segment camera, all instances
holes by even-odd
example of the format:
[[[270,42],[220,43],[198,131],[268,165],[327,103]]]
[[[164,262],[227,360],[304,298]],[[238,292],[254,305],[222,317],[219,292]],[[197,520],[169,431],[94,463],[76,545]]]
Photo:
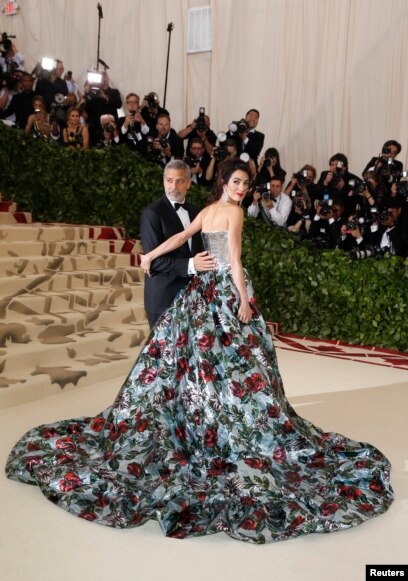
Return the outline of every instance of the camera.
[[[300,186],[304,186],[310,184],[310,180],[308,176],[307,170],[301,170],[293,174],[293,176],[297,181],[299,185]]]
[[[103,124],[102,127],[103,131],[109,133],[113,134],[115,129],[114,125],[110,123],[105,123],[107,124]]]
[[[397,188],[397,194],[406,197],[408,196],[408,182],[406,181],[404,182],[398,182],[396,186]]]
[[[12,45],[12,41],[9,39],[13,38],[17,38],[13,35],[9,35],[5,32],[4,31],[1,35],[0,45],[4,46],[3,47],[1,51],[1,55],[5,58]]]
[[[54,97],[54,101],[51,106],[50,111],[50,116],[52,120],[56,120],[65,122],[68,108],[69,108],[69,105],[67,97],[60,93],[56,93]]]
[[[197,167],[199,164],[199,160],[195,159],[196,158],[185,157],[184,160],[187,165],[191,168]]]
[[[159,99],[157,94],[153,92],[149,92],[144,98],[147,102],[148,109],[152,109],[154,110],[158,108],[159,104]]]
[[[168,147],[169,146],[169,142],[165,139],[161,138],[159,138],[159,142],[160,146],[164,149]]]
[[[366,189],[370,191],[371,186],[370,182],[363,180],[353,180],[348,180],[348,184],[352,189],[355,194],[359,194],[363,193]]]
[[[387,155],[391,154],[391,148],[386,146],[384,146],[381,151],[382,155]]]
[[[269,183],[259,185],[255,187],[255,192],[259,192],[261,194],[261,198],[266,200],[270,200],[274,198],[273,197],[270,192],[270,183],[268,182]]]
[[[359,221],[358,223],[357,219],[350,219],[352,220],[347,221],[345,225],[346,227],[346,231],[349,232],[353,231],[354,230],[358,227],[359,227]]]
[[[229,126],[229,132],[233,134],[237,132],[240,134],[243,134],[249,131],[249,127],[245,119],[240,119],[242,120],[231,122]]]
[[[197,130],[197,131],[201,132],[205,132],[208,128],[205,119],[205,108],[200,106],[199,110],[199,114],[196,120]]]
[[[384,222],[388,220],[389,216],[388,209],[386,208],[382,208],[378,214],[378,221],[380,222]]]
[[[326,216],[331,212],[333,203],[333,200],[327,198],[320,201],[319,200],[320,211],[320,215],[322,216]]]
[[[361,250],[355,249],[350,252],[350,258],[354,260],[361,260],[369,257],[378,258],[382,258],[387,251],[389,251],[388,247],[381,248],[377,245],[367,245],[365,249]]]

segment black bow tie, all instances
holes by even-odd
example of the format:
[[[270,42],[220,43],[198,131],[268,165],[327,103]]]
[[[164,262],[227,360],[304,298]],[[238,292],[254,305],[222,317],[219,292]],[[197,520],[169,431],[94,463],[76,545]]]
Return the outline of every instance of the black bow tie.
[[[187,206],[186,202],[182,203],[177,203],[177,201],[174,205],[175,210],[178,211],[179,208],[183,208],[183,209],[187,210]]]

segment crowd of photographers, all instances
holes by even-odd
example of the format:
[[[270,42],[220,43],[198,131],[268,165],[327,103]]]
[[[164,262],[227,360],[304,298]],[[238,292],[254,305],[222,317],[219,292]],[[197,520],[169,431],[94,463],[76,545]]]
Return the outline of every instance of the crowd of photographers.
[[[38,64],[31,75],[24,70],[24,58],[5,32],[0,42],[0,118],[34,136],[61,145],[78,148],[96,147],[101,148],[124,144],[147,159],[164,167],[173,158],[183,158],[191,168],[193,182],[210,189],[217,177],[217,168],[229,157],[240,157],[248,162],[252,175],[252,185],[243,204],[249,217],[261,219],[269,224],[313,241],[318,247],[330,249],[338,248],[348,252],[353,258],[380,257],[387,253],[407,257],[408,241],[408,173],[397,158],[402,146],[395,140],[386,141],[378,155],[369,161],[359,177],[349,172],[347,156],[339,152],[330,158],[328,168],[317,177],[316,169],[308,163],[288,177],[282,166],[277,148],[267,148],[261,158],[265,137],[257,128],[260,115],[257,109],[250,109],[241,120],[231,122],[226,132],[214,133],[204,108],[199,109],[197,117],[178,132],[172,127],[169,111],[160,106],[158,95],[152,91],[141,100],[136,92],[129,93],[123,102],[118,90],[111,87],[107,70],[97,74],[96,79],[89,75],[81,93],[70,71],[65,74],[63,62],[57,59],[48,70]],[[121,117],[118,110],[125,112]]]

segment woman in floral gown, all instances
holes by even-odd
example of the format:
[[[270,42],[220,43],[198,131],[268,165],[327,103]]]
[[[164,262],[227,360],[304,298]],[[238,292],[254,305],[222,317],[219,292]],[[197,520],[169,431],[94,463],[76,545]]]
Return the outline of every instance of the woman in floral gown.
[[[138,526],[150,519],[156,519],[167,536],[179,538],[204,535],[222,531],[237,539],[259,543],[277,541],[315,532],[330,532],[355,526],[386,511],[394,498],[389,479],[390,464],[382,453],[370,444],[357,442],[332,432],[326,433],[296,414],[285,397],[271,337],[256,306],[251,283],[241,264],[241,241],[243,213],[239,205],[250,185],[247,165],[238,159],[225,162],[212,203],[203,210],[186,230],[170,239],[143,258],[142,266],[147,274],[154,270],[154,259],[184,243],[194,233],[201,230],[206,249],[216,257],[216,269],[195,276],[158,321],[112,406],[94,418],[84,417],[33,428],[15,445],[9,457],[6,469],[9,477],[39,486],[47,498],[75,515],[105,525],[124,528]]]

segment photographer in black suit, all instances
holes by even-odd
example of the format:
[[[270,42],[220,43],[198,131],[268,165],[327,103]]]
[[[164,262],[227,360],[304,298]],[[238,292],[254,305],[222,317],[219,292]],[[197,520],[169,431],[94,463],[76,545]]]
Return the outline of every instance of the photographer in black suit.
[[[150,251],[175,234],[182,231],[192,222],[199,212],[193,205],[185,201],[186,195],[191,183],[191,174],[189,166],[183,160],[172,160],[165,166],[163,179],[165,195],[145,208],[141,217],[141,239],[144,252]],[[200,271],[212,270],[215,266],[214,259],[206,252],[202,252],[203,247],[199,232],[181,247],[153,261],[151,268],[151,275],[145,279],[144,300],[150,326],[153,327],[160,316],[170,305],[177,294],[189,281],[189,277]]]
[[[236,141],[237,147],[237,154],[238,156],[243,153],[247,153],[257,166],[258,161],[258,157],[263,147],[265,135],[262,133],[256,130],[259,120],[259,111],[255,109],[250,109],[247,113],[244,119],[238,122],[237,126],[237,130],[232,132],[230,125],[230,130],[227,134],[227,138],[232,138]]]

